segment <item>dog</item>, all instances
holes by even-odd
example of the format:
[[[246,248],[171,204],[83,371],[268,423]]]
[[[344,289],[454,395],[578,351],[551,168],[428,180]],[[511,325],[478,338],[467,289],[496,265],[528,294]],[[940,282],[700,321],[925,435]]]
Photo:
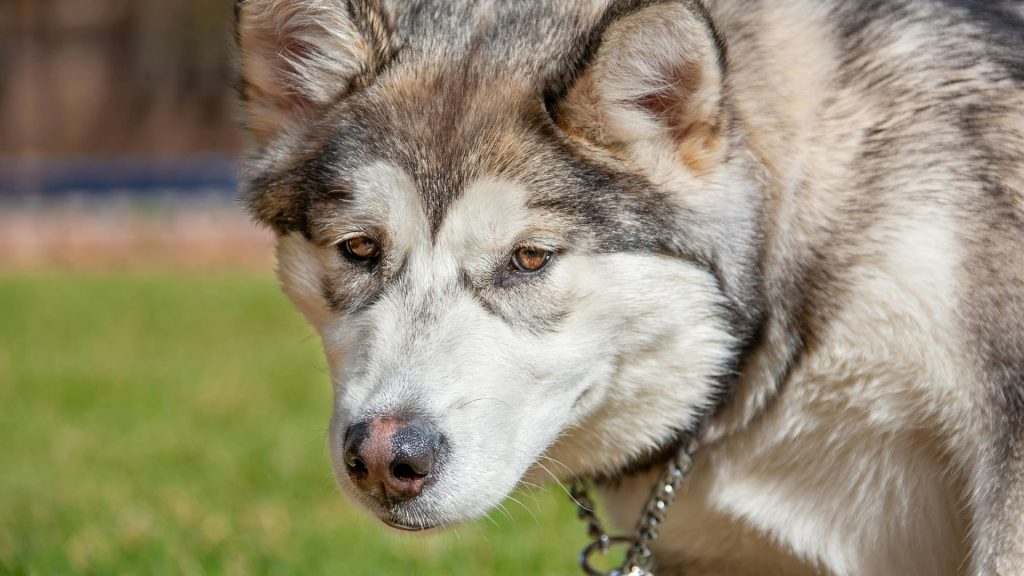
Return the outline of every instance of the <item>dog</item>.
[[[322,337],[335,395],[329,431],[333,468],[342,491],[389,527],[411,531],[439,529],[483,516],[525,480],[596,478],[613,519],[624,528],[634,524],[658,474],[685,437],[697,439],[693,466],[652,547],[657,574],[1024,575],[1024,3],[993,0],[575,0],[531,2],[504,0],[241,0],[235,7],[242,114],[250,142],[239,195],[255,218],[275,231],[282,288]]]

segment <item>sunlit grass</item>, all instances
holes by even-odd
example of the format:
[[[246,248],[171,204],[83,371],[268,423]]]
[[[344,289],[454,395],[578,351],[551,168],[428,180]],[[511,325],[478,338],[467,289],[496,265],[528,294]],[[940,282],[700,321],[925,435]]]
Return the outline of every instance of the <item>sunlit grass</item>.
[[[509,502],[508,512],[441,536],[413,538],[391,534],[346,503],[333,485],[323,436],[329,412],[329,389],[317,340],[267,277],[92,277],[55,275],[0,279],[0,574],[415,574],[419,575],[572,574],[583,532],[561,490],[516,495],[531,511]]]

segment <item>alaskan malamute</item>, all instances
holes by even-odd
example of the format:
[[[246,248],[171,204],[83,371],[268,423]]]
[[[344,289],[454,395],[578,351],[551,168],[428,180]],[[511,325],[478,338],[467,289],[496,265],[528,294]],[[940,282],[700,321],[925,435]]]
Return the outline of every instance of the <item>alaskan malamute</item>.
[[[633,526],[659,472],[685,437],[697,438],[693,467],[653,547],[657,574],[1024,575],[1024,3],[993,0],[559,0],[241,0],[236,7],[243,114],[251,139],[242,197],[255,217],[276,230],[283,288],[322,336],[336,392],[330,431],[334,469],[344,492],[389,526],[405,530],[440,528],[482,516],[523,481],[554,474],[597,479],[618,523]]]

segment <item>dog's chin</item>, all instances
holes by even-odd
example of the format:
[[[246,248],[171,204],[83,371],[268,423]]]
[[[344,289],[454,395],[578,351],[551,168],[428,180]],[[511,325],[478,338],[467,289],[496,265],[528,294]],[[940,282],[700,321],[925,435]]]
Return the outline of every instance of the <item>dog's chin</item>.
[[[417,502],[409,502],[390,505],[382,505],[354,491],[350,491],[347,486],[343,486],[341,490],[346,499],[361,508],[370,516],[375,518],[386,527],[398,533],[404,534],[427,535],[441,532],[468,519],[440,517],[436,513],[426,513]]]
[[[389,528],[403,534],[429,535],[439,533],[447,529],[447,525],[442,523],[432,524],[409,524],[397,519],[392,519],[385,517],[379,517],[382,523]]]
[[[411,501],[389,505],[383,505],[364,497],[360,494],[342,489],[345,499],[359,506],[370,516],[375,518],[388,529],[396,533],[408,535],[435,535],[465,523],[470,523],[484,517],[502,503],[500,498],[491,505],[481,502],[474,506],[464,507],[460,506],[452,507],[448,504],[439,504],[435,499],[423,502]]]
[[[369,505],[365,502],[359,502],[362,508],[389,529],[401,534],[430,535],[440,533],[464,523],[471,522],[488,513],[474,514],[470,510],[458,509],[439,510],[430,505],[421,506],[415,502],[409,502],[392,506]]]
[[[436,534],[466,523],[470,523],[484,517],[499,506],[515,489],[523,478],[521,472],[517,477],[510,474],[497,478],[489,478],[477,485],[458,484],[449,478],[439,477],[433,482],[429,482],[418,497],[410,500],[382,502],[364,493],[344,473],[334,475],[343,498],[353,504],[394,532],[403,534],[426,535]]]

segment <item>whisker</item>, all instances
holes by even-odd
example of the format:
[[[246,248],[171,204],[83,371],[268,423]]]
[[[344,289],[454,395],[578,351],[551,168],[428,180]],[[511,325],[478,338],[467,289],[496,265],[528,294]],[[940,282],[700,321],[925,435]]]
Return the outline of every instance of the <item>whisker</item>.
[[[514,526],[517,524],[514,518],[507,508],[503,503],[499,503],[495,508],[500,511],[509,519],[510,525]]]
[[[323,456],[326,450],[328,445],[330,429],[328,428],[323,430],[323,436],[321,440],[320,454]]]
[[[547,493],[551,493],[548,491],[538,487],[534,484],[525,483],[521,482],[526,489],[520,490],[520,492],[528,495],[538,509],[540,508],[540,502],[537,496],[537,492],[542,490]]]
[[[542,463],[538,460],[536,463],[541,469],[545,471],[571,500],[578,505],[582,507],[582,504],[576,499],[568,488]]]
[[[528,507],[522,502],[513,496],[509,495],[507,498],[522,507],[531,517],[536,525],[540,524],[538,519],[535,514],[533,510]]]
[[[566,465],[560,461],[548,455],[544,454],[540,458],[547,460],[559,466],[573,477],[574,481],[579,482],[580,480],[578,476]]]
[[[536,491],[547,493],[551,493],[549,489],[542,485],[534,483],[524,480],[520,480],[520,484],[529,488],[529,492],[532,494]]]
[[[574,481],[579,482],[578,476],[564,464],[547,455],[543,455],[534,462],[546,473],[547,473],[561,490],[576,504],[582,506],[576,499],[568,488],[564,484],[541,460],[547,460],[559,465],[572,475]],[[522,454],[528,455],[528,453],[512,445],[505,445],[509,448]]]
[[[495,526],[495,527],[500,529],[501,527],[497,522],[491,515],[492,514],[488,514],[484,516],[484,518]]]

